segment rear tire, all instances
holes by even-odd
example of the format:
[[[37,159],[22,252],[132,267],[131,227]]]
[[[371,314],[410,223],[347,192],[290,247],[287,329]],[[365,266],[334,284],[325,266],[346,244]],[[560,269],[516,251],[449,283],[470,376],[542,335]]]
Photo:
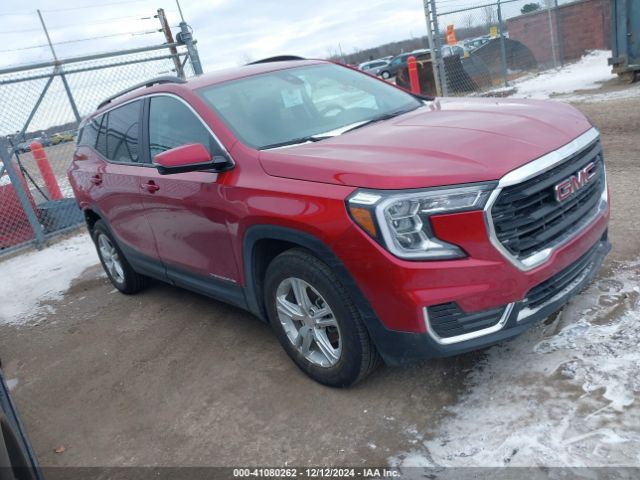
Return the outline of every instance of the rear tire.
[[[334,387],[348,387],[363,379],[379,365],[379,356],[362,321],[360,314],[340,280],[326,264],[304,250],[295,248],[282,253],[271,262],[265,276],[264,301],[273,330],[284,349],[297,366],[310,377],[322,384]]]
[[[113,285],[121,292],[127,294],[134,294],[146,288],[150,283],[150,278],[137,273],[131,266],[127,260],[104,222],[100,220],[95,223],[91,232],[101,263],[108,277]]]

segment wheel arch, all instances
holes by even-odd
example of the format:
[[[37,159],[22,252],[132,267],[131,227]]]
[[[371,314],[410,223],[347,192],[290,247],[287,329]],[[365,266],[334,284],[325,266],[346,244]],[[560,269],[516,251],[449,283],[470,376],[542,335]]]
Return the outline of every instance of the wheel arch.
[[[269,264],[277,255],[291,248],[304,248],[329,266],[332,270],[336,272],[361,314],[366,327],[375,343],[377,334],[383,326],[364,295],[344,264],[331,249],[320,239],[308,233],[290,228],[270,225],[258,225],[249,228],[245,234],[243,244],[243,258],[247,304],[251,312],[263,320],[268,322],[268,318],[263,301],[263,291],[264,275]]]
[[[95,209],[89,207],[84,209],[83,210],[83,215],[88,229],[91,233],[95,225],[99,220],[103,220],[103,217],[98,213],[97,213]]]

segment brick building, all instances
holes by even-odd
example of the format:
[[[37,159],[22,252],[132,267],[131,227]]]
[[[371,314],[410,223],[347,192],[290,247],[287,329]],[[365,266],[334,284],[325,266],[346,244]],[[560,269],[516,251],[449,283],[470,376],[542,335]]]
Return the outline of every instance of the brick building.
[[[587,50],[602,49],[610,49],[610,0],[579,0],[571,3],[563,4],[556,8],[551,9],[551,24],[555,30],[556,52],[558,59],[571,60],[581,57]],[[549,33],[549,13],[546,8],[538,11],[518,16],[507,20],[507,28],[511,39],[520,41],[531,50],[540,66],[545,66],[553,63],[552,37]]]

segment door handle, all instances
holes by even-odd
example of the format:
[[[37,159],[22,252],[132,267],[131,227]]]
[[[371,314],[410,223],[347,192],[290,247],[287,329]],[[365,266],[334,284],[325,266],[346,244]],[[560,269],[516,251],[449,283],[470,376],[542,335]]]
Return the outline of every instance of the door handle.
[[[153,193],[159,190],[161,188],[153,181],[149,181],[149,182],[141,184],[141,188],[148,191],[148,192]]]
[[[95,185],[99,185],[102,183],[102,179],[99,175],[95,175],[90,178],[90,182],[94,184]]]

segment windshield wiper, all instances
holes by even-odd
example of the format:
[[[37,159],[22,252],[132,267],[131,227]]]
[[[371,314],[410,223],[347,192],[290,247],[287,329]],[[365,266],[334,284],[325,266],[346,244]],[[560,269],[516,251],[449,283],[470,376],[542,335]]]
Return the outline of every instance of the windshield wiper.
[[[306,143],[311,142],[315,142],[332,137],[325,135],[309,135],[311,136],[306,136],[293,139],[281,142],[270,144],[260,147],[260,150],[268,149],[286,146],[290,145]]]
[[[366,126],[393,118],[398,116],[412,111],[419,107],[414,108],[406,109],[403,110],[381,114],[361,123],[359,123],[351,128],[343,131],[342,133],[346,133]]]

